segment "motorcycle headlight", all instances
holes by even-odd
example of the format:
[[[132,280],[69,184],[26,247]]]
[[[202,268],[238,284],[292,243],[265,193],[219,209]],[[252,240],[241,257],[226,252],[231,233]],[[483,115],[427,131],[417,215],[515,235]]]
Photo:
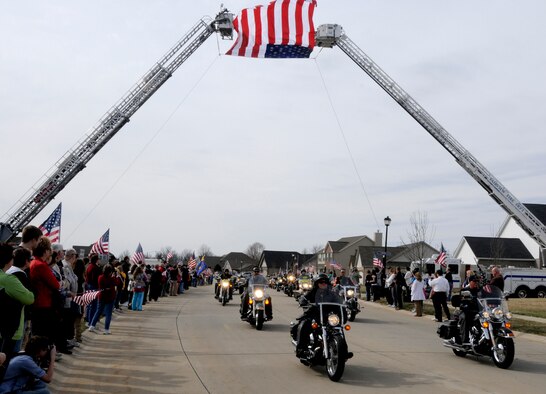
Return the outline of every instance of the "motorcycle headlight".
[[[309,284],[305,283],[302,285],[303,290],[304,289],[309,289]]]
[[[295,279],[295,277],[293,276],[289,276],[288,279],[290,281],[294,281]]]
[[[347,296],[349,297],[353,297],[354,295],[354,290],[350,289],[347,291]]]
[[[328,322],[330,326],[336,326],[340,324],[340,320],[339,316],[335,314],[332,314],[328,316]]]
[[[482,312],[482,317],[486,319],[489,319],[490,317],[490,313],[486,311]]]
[[[492,311],[495,318],[500,320],[501,319],[504,317],[504,313],[502,309],[500,308],[496,308]]]
[[[223,282],[222,285],[224,287],[228,287],[229,286],[229,282]]]
[[[508,311],[505,315],[505,318],[509,320],[513,319],[512,318],[512,314],[509,312]]]
[[[263,298],[264,294],[263,290],[259,289],[257,289],[256,291],[255,289],[254,296],[258,299],[259,299]]]

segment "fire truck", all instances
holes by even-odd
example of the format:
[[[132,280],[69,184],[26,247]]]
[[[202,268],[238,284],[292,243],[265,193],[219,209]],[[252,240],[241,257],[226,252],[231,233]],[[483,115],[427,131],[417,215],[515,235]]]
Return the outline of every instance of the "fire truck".
[[[64,155],[60,159],[2,218],[0,225],[0,241],[7,241],[14,237],[80,172],[97,152],[129,121],[132,116],[213,33],[218,33],[222,39],[233,39],[233,14],[224,8],[214,19],[202,19],[160,59],[151,68],[98,122],[90,133]],[[450,153],[458,164],[523,228],[541,247],[541,260],[544,261],[546,248],[546,226],[535,216],[497,179],[467,150],[450,134],[422,107],[349,38],[340,25],[334,24],[326,24],[318,27],[316,34],[316,46],[324,48],[339,47],[348,57],[370,77]]]
[[[535,268],[521,268],[509,267],[507,268],[502,268],[502,273],[504,280],[504,291],[508,296],[520,298],[534,297],[545,298],[546,296],[546,270]]]

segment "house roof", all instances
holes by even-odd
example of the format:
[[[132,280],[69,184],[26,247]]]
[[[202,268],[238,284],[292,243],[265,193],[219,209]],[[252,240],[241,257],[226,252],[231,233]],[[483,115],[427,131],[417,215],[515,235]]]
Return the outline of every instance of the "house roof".
[[[467,243],[474,254],[479,259],[490,259],[494,258],[516,260],[530,260],[534,261],[534,258],[519,238],[479,237],[464,236],[463,238]]]
[[[387,250],[388,256],[388,260],[394,262],[401,260],[405,261],[408,257],[408,251],[418,246],[419,243],[413,243],[394,247],[388,247]],[[374,257],[377,256],[379,257],[383,255],[384,247],[374,246],[359,246],[359,254],[361,258],[363,265],[371,265]],[[424,242],[422,244],[433,252],[437,252],[439,251]]]
[[[525,203],[523,204],[534,216],[538,219],[544,224],[546,225],[546,204],[535,204]]]
[[[297,261],[299,263],[299,267],[302,267],[303,265],[309,258],[304,257],[310,255],[303,255],[297,252],[291,251],[278,251],[264,250],[260,258],[259,265],[260,267],[265,263],[268,269],[286,269],[288,262],[288,268],[291,269],[293,264]]]
[[[349,244],[349,242],[339,241],[328,241],[328,243],[334,253],[337,252],[341,251],[343,248]]]

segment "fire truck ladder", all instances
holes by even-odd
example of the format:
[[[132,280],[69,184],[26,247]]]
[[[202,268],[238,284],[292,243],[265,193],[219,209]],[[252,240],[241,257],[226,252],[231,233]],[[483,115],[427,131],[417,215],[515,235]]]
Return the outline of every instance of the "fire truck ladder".
[[[52,167],[5,215],[5,220],[0,223],[0,241],[7,241],[15,236],[81,171],[97,152],[129,121],[131,117],[172,75],[214,32],[219,32],[223,39],[232,39],[233,23],[233,15],[224,9],[218,14],[214,20],[206,22],[202,19],[158,61],[117,103],[113,105],[91,130]]]
[[[383,89],[455,158],[456,162],[482,186],[493,200],[497,203],[541,246],[541,258],[544,258],[544,251],[546,247],[546,226],[539,220],[497,179],[467,150],[452,136],[421,106],[358,47],[344,32],[341,26],[333,24],[320,25],[316,34],[317,46],[332,48],[335,44]]]

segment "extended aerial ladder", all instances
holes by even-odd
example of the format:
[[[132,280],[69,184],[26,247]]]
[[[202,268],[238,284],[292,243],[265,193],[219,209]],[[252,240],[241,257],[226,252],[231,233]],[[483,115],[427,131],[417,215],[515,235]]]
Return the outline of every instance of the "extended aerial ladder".
[[[224,9],[211,21],[201,20],[160,59],[118,102],[111,107],[86,136],[64,155],[6,214],[6,220],[0,224],[0,241],[7,241],[14,237],[78,174],[101,148],[129,121],[131,117],[172,75],[214,32],[219,32],[222,38],[232,39],[233,25],[233,15]]]
[[[358,47],[344,32],[341,26],[334,24],[326,24],[318,27],[316,37],[317,46],[331,48],[336,45],[365,72],[423,127],[455,158],[456,162],[482,186],[493,200],[499,204],[540,246],[541,260],[545,260],[546,236],[546,226],[528,209],[466,149],[452,136],[422,107]]]
[[[233,30],[233,15],[224,9],[210,22],[200,21],[158,62],[152,67],[130,91],[103,116],[89,134],[54,165],[35,186],[30,189],[6,214],[7,220],[0,224],[0,241],[9,240],[19,233],[85,166],[88,161],[128,122],[131,116],[154,94],[172,74],[214,32],[219,32],[223,38],[231,39]],[[317,46],[330,48],[336,45],[345,53],[439,142],[455,159],[487,192],[541,247],[541,258],[544,262],[546,246],[546,227],[475,158],[457,141],[422,107],[347,37],[340,25],[329,24],[319,26],[316,35]]]

